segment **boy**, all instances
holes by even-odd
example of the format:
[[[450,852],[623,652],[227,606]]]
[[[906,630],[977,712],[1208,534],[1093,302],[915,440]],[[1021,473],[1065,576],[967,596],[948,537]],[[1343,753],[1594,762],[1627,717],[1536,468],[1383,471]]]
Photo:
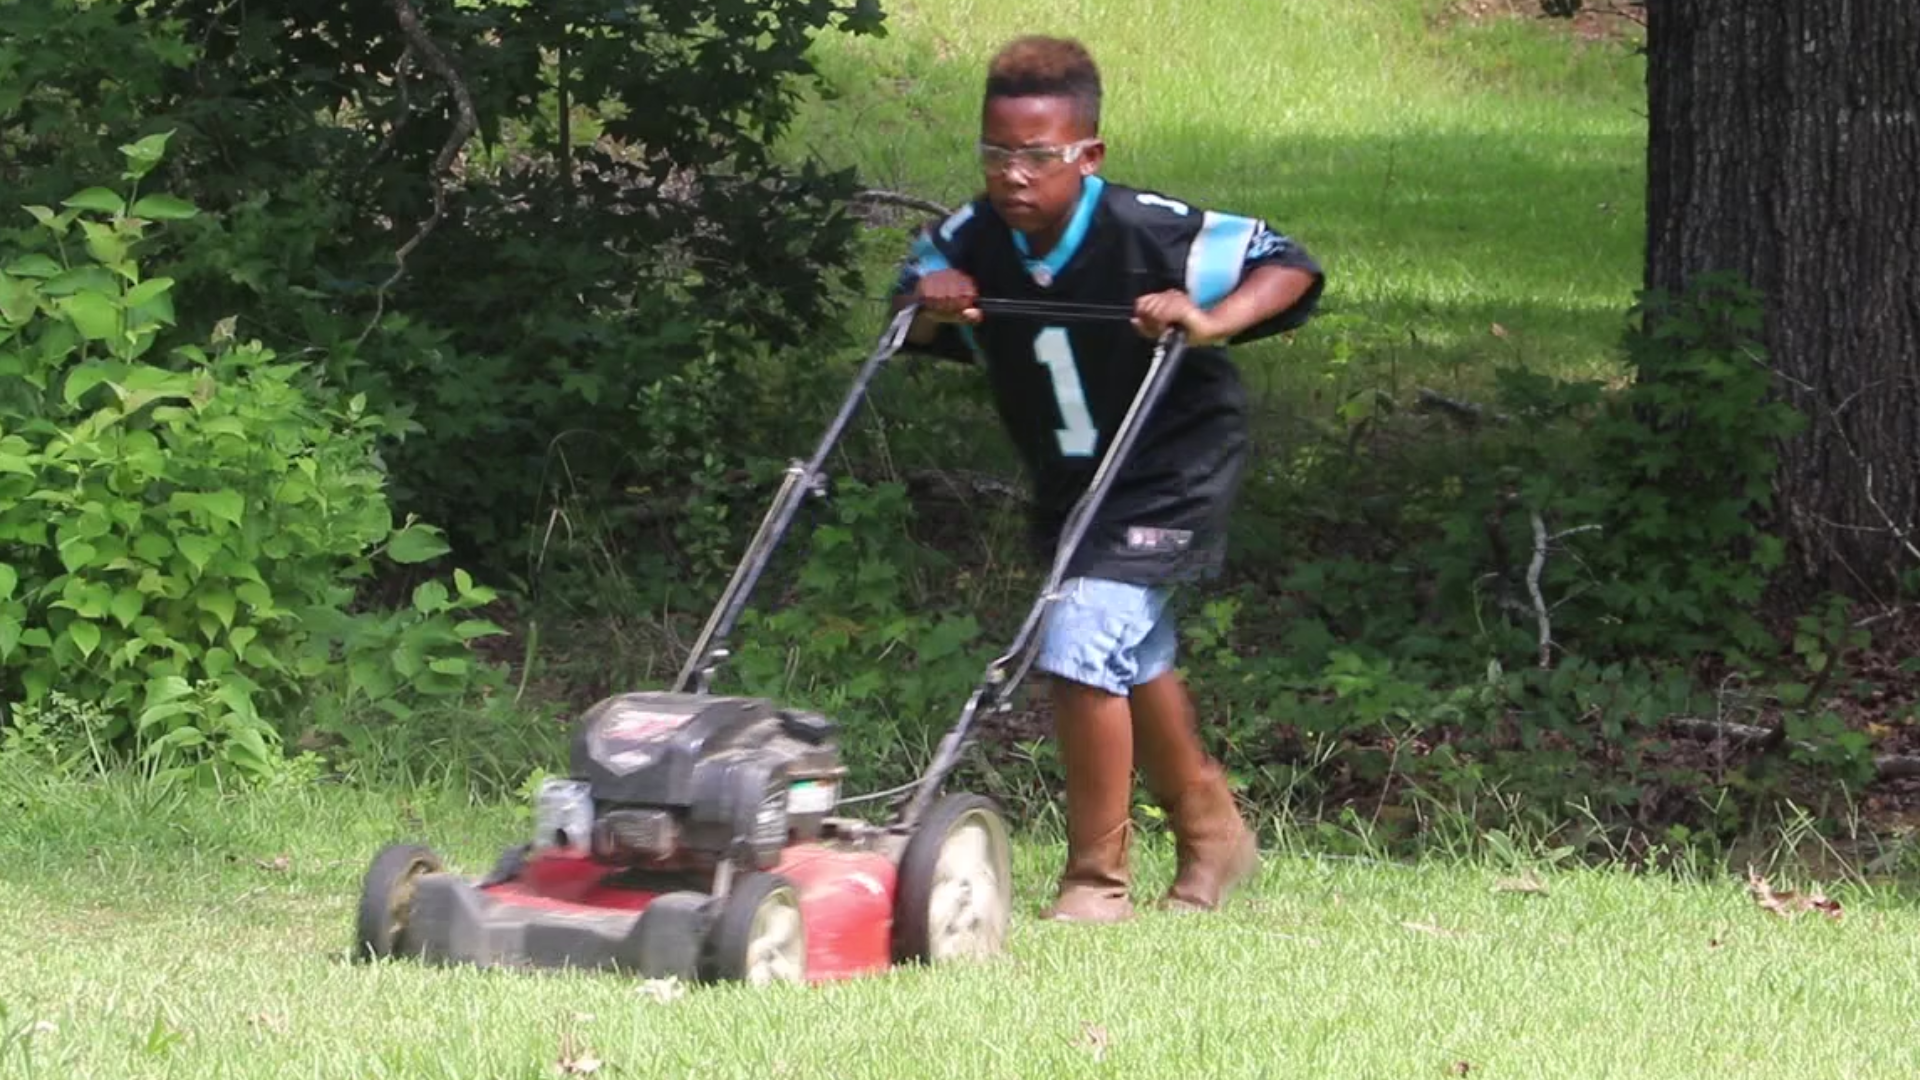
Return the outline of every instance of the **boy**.
[[[997,408],[1035,483],[1034,540],[1048,553],[1137,392],[1163,329],[1182,325],[1190,340],[1178,377],[1145,427],[1048,614],[1034,667],[1052,676],[1056,736],[1066,776],[1069,853],[1049,918],[1113,923],[1130,917],[1128,854],[1133,763],[1137,756],[1149,791],[1166,812],[1176,837],[1178,875],[1162,905],[1176,910],[1210,910],[1257,867],[1258,849],[1215,762],[1198,742],[1192,702],[1174,670],[1175,630],[1167,599],[1173,586],[1218,572],[1228,511],[1243,472],[1246,442],[1245,394],[1222,346],[1296,328],[1309,318],[1324,285],[1320,269],[1301,248],[1255,219],[1206,211],[1164,196],[1102,180],[1101,76],[1083,46],[1067,38],[1021,37],[992,60],[986,81],[979,152],[986,173],[984,195],[919,236],[893,302],[919,304],[907,347],[960,360],[983,358]],[[984,319],[973,304],[979,296],[1130,306],[1133,322],[1046,327],[1027,319]]]

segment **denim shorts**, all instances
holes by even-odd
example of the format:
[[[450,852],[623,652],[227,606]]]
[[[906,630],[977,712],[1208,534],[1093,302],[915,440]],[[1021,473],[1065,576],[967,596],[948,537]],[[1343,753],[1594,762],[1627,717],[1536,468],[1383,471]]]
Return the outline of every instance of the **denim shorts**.
[[[1066,581],[1046,614],[1034,668],[1050,675],[1124,696],[1134,688],[1172,670],[1176,654],[1176,627],[1167,589],[1082,577]]]

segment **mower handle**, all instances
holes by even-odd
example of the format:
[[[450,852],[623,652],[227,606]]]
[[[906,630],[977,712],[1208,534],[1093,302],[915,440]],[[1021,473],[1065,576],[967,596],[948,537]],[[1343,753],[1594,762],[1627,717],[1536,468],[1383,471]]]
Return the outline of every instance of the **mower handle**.
[[[674,684],[677,692],[702,694],[707,693],[715,670],[729,655],[727,640],[742,613],[755,586],[806,498],[825,494],[824,466],[831,452],[851,422],[878,371],[907,344],[908,333],[920,307],[909,303],[892,317],[871,354],[860,368],[848,393],[808,460],[790,462],[780,487],[728,583],[693,646]],[[1083,305],[1033,301],[986,299],[979,301],[983,311],[996,316],[1027,316],[1071,321],[1132,319],[1131,309],[1118,305]]]
[[[953,728],[941,740],[932,763],[900,805],[892,827],[903,832],[912,831],[937,796],[947,776],[956,767],[979,711],[1004,709],[1036,658],[1038,629],[1048,609],[1057,600],[1070,564],[1146,421],[1174,380],[1188,345],[1185,329],[1176,325],[1162,334],[1141,386],[1087,488],[1073,508],[1065,524],[1047,580],[1008,650],[988,664]]]

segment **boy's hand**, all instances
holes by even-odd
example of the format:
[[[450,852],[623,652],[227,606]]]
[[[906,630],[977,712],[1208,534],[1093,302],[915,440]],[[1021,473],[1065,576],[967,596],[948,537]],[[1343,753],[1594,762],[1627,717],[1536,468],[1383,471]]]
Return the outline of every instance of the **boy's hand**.
[[[915,290],[914,299],[924,313],[938,321],[977,324],[982,320],[982,314],[977,308],[978,288],[969,275],[957,269],[946,269],[931,273],[920,279]]]
[[[1138,332],[1149,339],[1157,339],[1170,327],[1178,325],[1186,329],[1190,345],[1207,345],[1217,336],[1215,321],[1211,315],[1195,303],[1188,294],[1180,290],[1169,290],[1143,296],[1136,301],[1133,323]]]

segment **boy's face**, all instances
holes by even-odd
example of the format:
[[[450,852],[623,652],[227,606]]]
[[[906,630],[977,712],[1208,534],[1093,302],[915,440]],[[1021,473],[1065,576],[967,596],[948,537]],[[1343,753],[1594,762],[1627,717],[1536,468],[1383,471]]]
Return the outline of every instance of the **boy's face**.
[[[983,160],[988,198],[1001,217],[1015,230],[1048,238],[1063,228],[1081,193],[1081,178],[1098,170],[1104,155],[1104,146],[1078,117],[1072,100],[1062,97],[993,97],[985,104],[982,130]]]

